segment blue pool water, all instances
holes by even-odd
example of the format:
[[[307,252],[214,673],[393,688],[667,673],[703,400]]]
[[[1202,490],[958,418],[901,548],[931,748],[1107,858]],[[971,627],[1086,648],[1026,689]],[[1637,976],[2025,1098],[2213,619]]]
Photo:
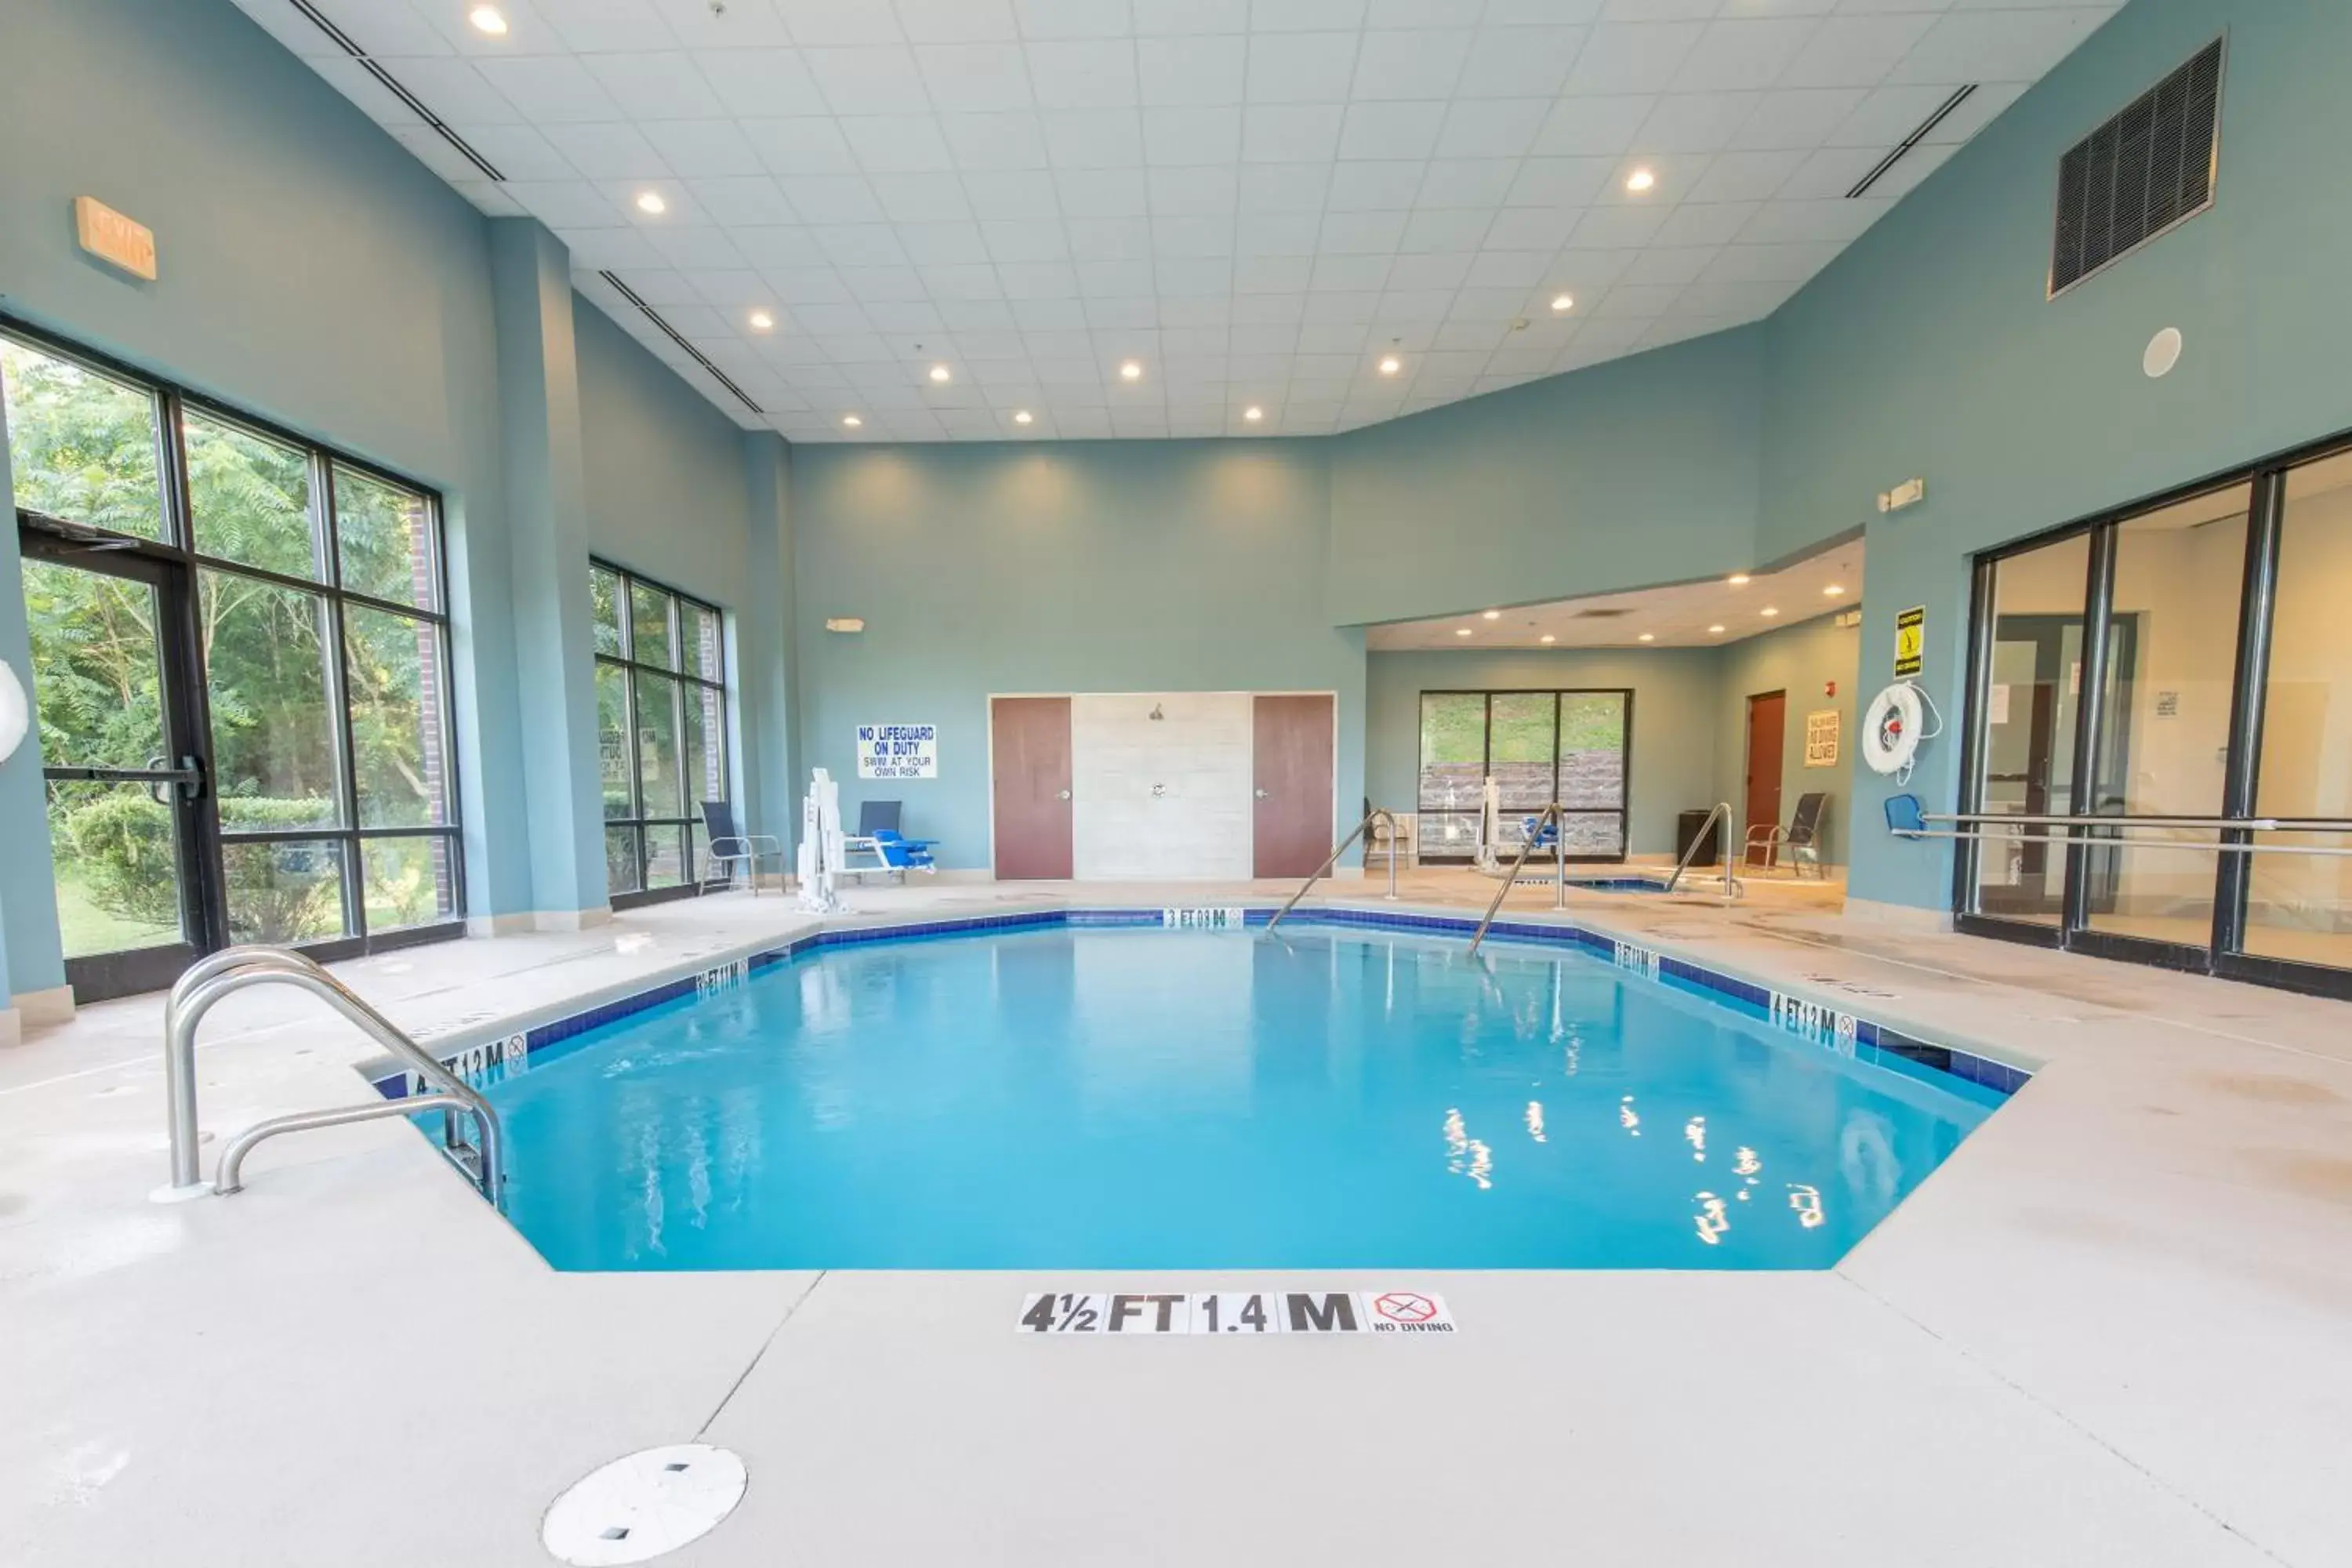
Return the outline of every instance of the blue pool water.
[[[1990,1091],[1939,1075],[1906,1076],[1575,951],[1492,944],[1474,959],[1460,940],[1288,927],[1280,933],[1054,929],[814,949],[708,998],[672,1001],[579,1036],[489,1089],[510,1141],[509,1218],[555,1267],[570,1269],[806,1268],[1822,1268],[1836,1262],[1999,1103]]]

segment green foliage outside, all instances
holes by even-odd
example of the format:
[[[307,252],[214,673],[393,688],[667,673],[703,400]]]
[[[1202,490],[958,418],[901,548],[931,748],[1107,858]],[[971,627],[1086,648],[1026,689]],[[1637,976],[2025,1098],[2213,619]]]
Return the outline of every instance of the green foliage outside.
[[[325,596],[221,568],[194,574],[195,612],[211,727],[219,816],[224,831],[341,826],[340,706],[348,714],[361,827],[433,826],[447,820],[438,776],[438,634],[431,624],[353,605],[345,611],[345,702],[330,701],[331,620]],[[157,654],[158,605],[146,584],[30,560],[24,572],[43,757],[51,763],[139,768],[168,756]],[[163,532],[155,405],[148,394],[12,343],[0,342],[16,500],[26,510],[153,540]],[[136,786],[59,783],[50,787],[50,827],[63,906],[75,903],[68,951],[106,951],[131,930],[177,929],[179,895],[170,811]],[[315,531],[308,454],[191,410],[183,427],[195,546],[205,555],[318,582],[328,576],[330,552]],[[341,932],[341,857],[333,842],[226,845],[224,856],[232,933],[237,941],[290,942]],[[430,605],[433,579],[425,517],[417,498],[338,468],[335,521],[344,584],[396,603]],[[371,924],[412,924],[441,913],[428,847],[370,845],[364,882]]]

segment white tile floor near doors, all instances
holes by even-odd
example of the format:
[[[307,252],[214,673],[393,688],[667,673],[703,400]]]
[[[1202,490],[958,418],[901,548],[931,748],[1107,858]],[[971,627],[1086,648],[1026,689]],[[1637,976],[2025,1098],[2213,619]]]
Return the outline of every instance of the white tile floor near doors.
[[[1806,1275],[1471,1273],[1416,1277],[1447,1294],[1462,1331],[1429,1342],[1023,1340],[1010,1327],[1028,1276],[995,1274],[555,1275],[404,1127],[376,1124],[267,1146],[241,1197],[158,1208],[162,1114],[152,1002],[107,1005],[0,1058],[0,1557],[11,1568],[144,1563],[510,1568],[541,1561],[540,1512],[569,1483],[628,1449],[700,1438],[740,1452],[751,1479],[736,1516],[666,1562],[686,1565],[1507,1562],[2193,1568],[2344,1563],[2352,1501],[2339,1477],[2352,1386],[2352,1037],[2342,1005],[1841,919],[1808,889],[1740,909],[1578,894],[1580,918],[1788,985],[1872,988],[1883,1014],[2046,1059],[2044,1070],[1835,1271]],[[703,959],[798,924],[780,900],[734,897],[635,913],[608,931],[459,944],[346,966],[353,982],[411,1027],[511,1012]],[[348,1094],[357,1043],[292,994],[227,1003],[202,1058],[208,1128]],[[1064,890],[951,884],[852,893],[861,910],[1003,908]],[[1414,901],[1458,906],[1493,885],[1453,872],[1408,875]],[[1244,889],[1087,889],[1083,898],[1204,902]]]

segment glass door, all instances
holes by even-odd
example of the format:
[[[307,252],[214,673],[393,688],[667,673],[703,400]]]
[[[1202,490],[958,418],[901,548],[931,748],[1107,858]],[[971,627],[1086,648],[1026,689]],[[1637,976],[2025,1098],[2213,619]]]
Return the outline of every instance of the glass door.
[[[166,986],[201,952],[215,945],[216,909],[207,868],[209,753],[191,672],[193,650],[177,632],[185,626],[185,574],[170,563],[25,528],[23,567],[58,914],[69,982],[80,1000],[95,1000]]]

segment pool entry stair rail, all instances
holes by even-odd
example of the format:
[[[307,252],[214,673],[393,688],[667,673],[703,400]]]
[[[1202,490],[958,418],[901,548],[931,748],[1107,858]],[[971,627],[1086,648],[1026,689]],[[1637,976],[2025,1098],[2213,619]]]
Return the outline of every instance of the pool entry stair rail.
[[[1681,856],[1673,873],[1664,884],[1664,891],[1673,893],[1700,847],[1706,842],[1709,831],[1719,818],[1722,823],[1722,832],[1717,841],[1723,847],[1723,900],[1727,905],[1739,898],[1744,890],[1735,873],[1735,861],[1731,848],[1732,805],[1727,802],[1720,802],[1709,813],[1707,818]]]
[[[1908,839],[1945,839],[2065,845],[2147,843],[2168,849],[2250,854],[2284,854],[2341,858],[2352,857],[2352,847],[2263,844],[2246,837],[2255,833],[2342,834],[2352,826],[2345,818],[2240,817],[2178,815],[2099,816],[2000,813],[1925,813],[1917,795],[1903,794],[1887,798],[1885,809],[1889,830],[1895,837]],[[2211,831],[2222,836],[2210,841],[2168,837],[2149,841],[2122,837],[2124,832],[2143,830],[2174,834],[2183,831]],[[1966,827],[1929,829],[1927,823],[1956,824]],[[2027,833],[2029,826],[2051,831]]]
[[[1269,921],[1266,930],[1273,931],[1317,883],[1329,873],[1349,847],[1365,835],[1376,821],[1385,823],[1388,833],[1388,890],[1385,896],[1389,902],[1398,899],[1396,881],[1397,867],[1398,823],[1394,814],[1386,807],[1375,807],[1336,846],[1328,858],[1300,887]]]
[[[172,1183],[153,1194],[159,1202],[239,1192],[242,1161],[256,1144],[278,1134],[337,1126],[438,1107],[443,1114],[442,1142],[449,1156],[495,1206],[502,1198],[501,1127],[497,1114],[478,1091],[317,963],[288,948],[241,944],[198,960],[174,984],[165,1009],[165,1059]],[[430,1089],[426,1093],[267,1118],[240,1131],[224,1145],[213,1184],[201,1181],[194,1047],[202,1019],[217,1002],[238,990],[267,984],[289,984],[318,996],[419,1076]],[[471,1140],[459,1136],[460,1118],[472,1121]]]
[[[1564,909],[1567,881],[1566,860],[1566,814],[1563,806],[1556,802],[1543,807],[1541,811],[1525,824],[1522,846],[1475,932],[1467,951],[1475,954],[1532,851],[1539,845],[1546,824],[1552,826],[1556,864],[1554,909]]]

